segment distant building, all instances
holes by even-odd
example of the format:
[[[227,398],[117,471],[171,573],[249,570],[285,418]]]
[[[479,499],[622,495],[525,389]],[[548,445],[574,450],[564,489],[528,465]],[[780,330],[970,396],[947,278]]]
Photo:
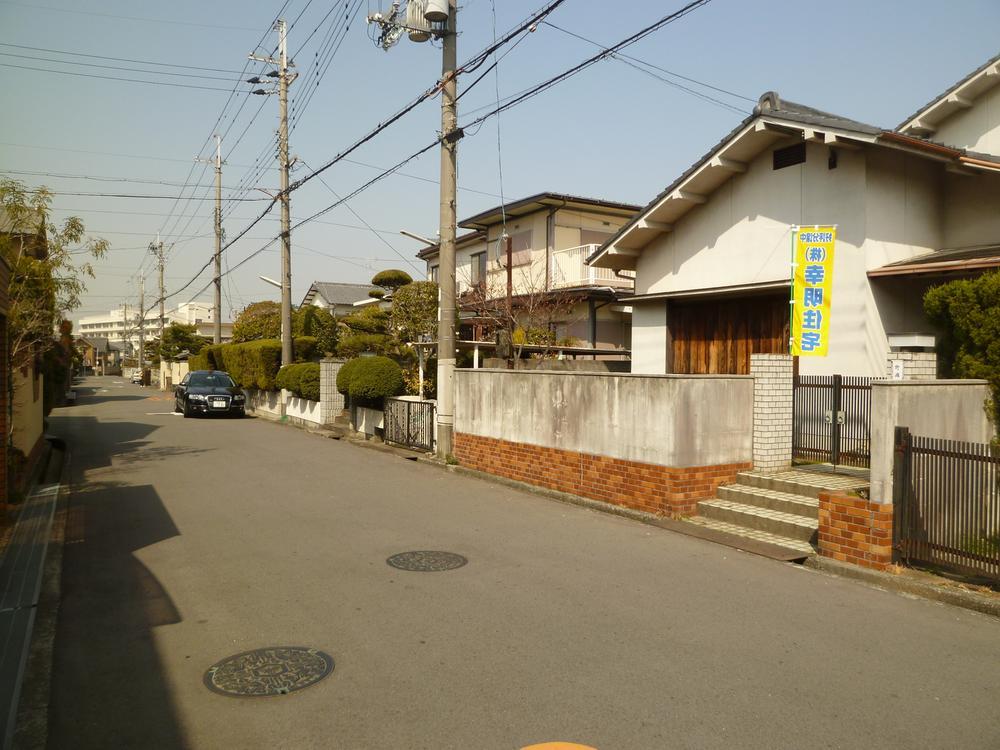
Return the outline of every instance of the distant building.
[[[330,310],[337,317],[343,316],[355,311],[355,303],[361,301],[370,299],[368,293],[373,287],[369,284],[336,283],[316,281],[311,285],[302,302],[302,306],[312,305]]]
[[[111,346],[118,345],[127,355],[137,352],[139,339],[138,310],[131,306],[110,310],[108,314],[83,317],[75,325],[74,330],[80,337],[89,339],[98,338],[106,338]],[[199,335],[210,337],[214,335],[214,310],[211,304],[200,302],[189,302],[165,311],[163,322],[165,328],[174,322],[189,325],[195,325]],[[146,315],[143,327],[146,341],[155,340],[159,335],[160,322],[159,315]],[[232,337],[232,322],[222,322],[222,342],[229,342]]]

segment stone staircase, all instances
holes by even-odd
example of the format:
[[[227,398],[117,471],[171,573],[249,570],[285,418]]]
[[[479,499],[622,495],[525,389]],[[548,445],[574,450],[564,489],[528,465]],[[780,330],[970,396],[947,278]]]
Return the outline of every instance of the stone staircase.
[[[841,469],[834,474],[832,467],[820,465],[806,469],[799,468],[773,473],[751,471],[739,473],[735,483],[718,487],[716,498],[698,502],[698,515],[687,521],[717,532],[716,537],[725,542],[726,537],[732,537],[733,547],[755,542],[780,548],[790,557],[814,555],[818,525],[818,498],[821,490],[855,491],[868,487],[867,471]]]

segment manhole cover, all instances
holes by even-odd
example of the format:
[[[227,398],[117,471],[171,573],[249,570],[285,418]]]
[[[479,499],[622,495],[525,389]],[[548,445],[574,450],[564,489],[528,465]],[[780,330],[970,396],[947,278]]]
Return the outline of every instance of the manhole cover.
[[[402,570],[426,572],[433,572],[451,570],[467,565],[468,560],[461,555],[453,553],[440,551],[411,551],[393,555],[387,559],[387,563],[391,566]]]
[[[325,653],[312,648],[292,646],[278,646],[258,649],[241,653],[221,660],[208,669],[204,677],[205,686],[219,694],[238,697],[247,696],[267,696],[282,695],[311,686],[329,675],[334,669],[334,660]]]

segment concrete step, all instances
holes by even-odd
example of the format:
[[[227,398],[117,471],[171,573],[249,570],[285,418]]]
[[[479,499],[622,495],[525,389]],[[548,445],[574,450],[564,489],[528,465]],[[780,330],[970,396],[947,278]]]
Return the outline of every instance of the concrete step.
[[[785,471],[771,473],[754,471],[742,472],[737,475],[736,484],[815,498],[819,497],[820,492],[833,490],[848,492],[869,488],[869,482],[867,478],[857,476],[836,474],[826,472],[794,469]]]
[[[784,557],[773,554],[766,555],[776,559],[797,560],[814,555],[816,551],[809,542],[774,534],[764,531],[752,529],[711,518],[698,516],[684,519],[684,522],[715,532],[720,536],[711,540],[758,554],[764,554],[756,551],[756,545],[766,545],[765,549],[772,547],[785,552]]]
[[[770,489],[740,484],[732,484],[718,487],[717,492],[718,499],[726,500],[751,506],[779,511],[812,519],[818,519],[818,508],[819,502],[817,498]]]
[[[723,499],[715,499],[698,502],[699,516],[758,531],[763,531],[774,535],[811,543],[817,534],[818,524],[817,520],[790,513],[745,504]]]

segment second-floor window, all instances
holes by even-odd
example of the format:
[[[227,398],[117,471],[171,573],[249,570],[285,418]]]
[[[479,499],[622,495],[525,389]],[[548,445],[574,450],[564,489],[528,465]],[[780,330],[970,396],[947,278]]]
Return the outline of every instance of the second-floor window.
[[[512,267],[524,266],[531,263],[532,239],[532,232],[530,229],[511,234]],[[502,267],[506,267],[506,247],[502,239],[498,253]]]
[[[471,283],[473,287],[481,284],[485,284],[487,277],[487,254],[484,252],[471,255]]]
[[[430,281],[437,283],[439,279],[439,266],[435,265],[430,267],[430,274],[429,272]]]

